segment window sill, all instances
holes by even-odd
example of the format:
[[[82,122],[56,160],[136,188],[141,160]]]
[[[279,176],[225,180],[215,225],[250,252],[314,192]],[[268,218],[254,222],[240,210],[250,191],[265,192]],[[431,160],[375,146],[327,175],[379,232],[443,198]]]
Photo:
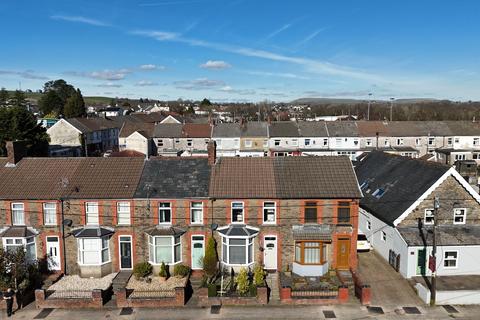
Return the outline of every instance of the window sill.
[[[181,264],[182,262],[183,261],[179,261],[177,262],[169,263],[165,263],[165,265],[172,266],[177,264]],[[151,265],[156,266],[161,266],[162,263],[160,262],[161,263],[157,263],[150,261],[148,261]]]
[[[222,261],[221,263],[225,266],[234,267],[249,267],[253,265],[254,265],[255,262],[253,262],[246,264],[230,264]]]
[[[191,222],[190,225],[193,226],[202,226],[205,224],[202,222],[197,222],[199,223],[195,222]]]
[[[131,223],[118,223],[117,226],[131,226]]]
[[[83,264],[79,262],[77,262],[79,266],[92,267],[99,267],[105,265],[112,262],[110,261],[112,260],[105,262],[104,263],[96,264]]]
[[[276,225],[276,222],[263,222],[263,225]]]

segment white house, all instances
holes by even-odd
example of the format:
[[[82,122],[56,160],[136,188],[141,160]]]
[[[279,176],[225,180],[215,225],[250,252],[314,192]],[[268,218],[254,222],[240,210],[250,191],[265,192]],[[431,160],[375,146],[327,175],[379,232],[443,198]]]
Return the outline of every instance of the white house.
[[[446,165],[374,151],[362,159],[355,169],[364,197],[360,202],[359,230],[365,233],[373,248],[401,274],[406,278],[412,278],[417,284],[417,289],[425,301],[429,300],[428,279],[432,272],[430,268],[435,265],[437,275],[445,285],[439,292],[437,303],[471,303],[470,298],[462,301],[459,292],[472,283],[467,277],[480,277],[480,270],[477,265],[480,260],[480,227],[478,223],[480,216],[480,196],[454,168]],[[437,220],[437,255],[435,263],[431,257],[432,247],[432,229],[435,219]],[[480,288],[467,288],[476,292],[477,298],[476,303],[480,303]],[[437,197],[439,206],[435,214],[434,198]]]

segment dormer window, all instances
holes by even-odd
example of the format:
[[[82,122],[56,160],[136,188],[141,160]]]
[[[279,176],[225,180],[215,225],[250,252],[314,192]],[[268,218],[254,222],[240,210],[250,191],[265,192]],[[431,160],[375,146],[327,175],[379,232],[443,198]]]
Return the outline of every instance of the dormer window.
[[[372,194],[372,196],[377,197],[375,198],[379,199],[384,195],[385,191],[384,189],[380,188],[376,189]]]

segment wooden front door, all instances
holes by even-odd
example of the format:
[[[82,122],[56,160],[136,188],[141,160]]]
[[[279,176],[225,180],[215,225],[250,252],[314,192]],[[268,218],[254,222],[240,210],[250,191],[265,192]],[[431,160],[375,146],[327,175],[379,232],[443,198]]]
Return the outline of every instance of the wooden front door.
[[[337,269],[349,269],[350,244],[350,239],[348,238],[339,238],[337,244]]]

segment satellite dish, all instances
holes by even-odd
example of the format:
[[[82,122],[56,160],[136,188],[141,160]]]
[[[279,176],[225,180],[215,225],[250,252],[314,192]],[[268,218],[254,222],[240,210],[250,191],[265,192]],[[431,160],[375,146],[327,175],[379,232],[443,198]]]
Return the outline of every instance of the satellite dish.
[[[73,225],[73,221],[70,219],[66,219],[63,221],[63,225],[66,226],[71,227]]]
[[[214,223],[213,222],[210,226],[211,230],[214,231],[218,228],[218,224]]]

